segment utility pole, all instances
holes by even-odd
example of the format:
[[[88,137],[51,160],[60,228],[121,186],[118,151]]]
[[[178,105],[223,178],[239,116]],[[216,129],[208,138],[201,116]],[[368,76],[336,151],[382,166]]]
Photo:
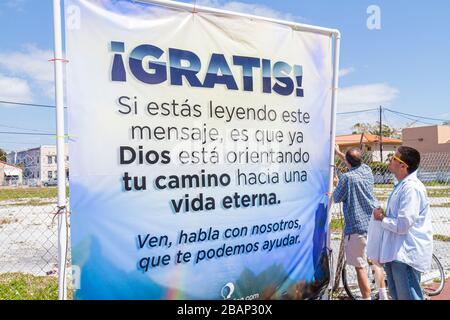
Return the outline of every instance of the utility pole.
[[[379,133],[380,141],[379,139],[380,151],[380,162],[383,162],[383,146],[382,129],[382,106],[380,106],[379,109]]]

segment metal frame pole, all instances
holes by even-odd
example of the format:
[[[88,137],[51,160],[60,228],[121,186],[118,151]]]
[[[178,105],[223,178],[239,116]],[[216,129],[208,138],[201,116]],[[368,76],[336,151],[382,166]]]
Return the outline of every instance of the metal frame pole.
[[[339,80],[339,70],[340,48],[340,44],[341,36],[338,30],[334,35],[335,45],[334,45],[333,68],[332,93],[332,102],[331,125],[331,129],[330,136],[331,140],[330,147],[330,160],[329,177],[328,192],[329,192],[327,220],[327,248],[331,248],[331,236],[330,227],[332,216],[332,210],[331,210],[333,202],[332,196],[333,188],[333,179],[335,166],[334,161],[335,157],[334,156],[336,129],[337,96]],[[333,288],[335,275],[334,272],[334,267],[332,264],[330,272],[330,279],[329,288]]]
[[[64,105],[63,69],[62,48],[62,34],[61,11],[61,0],[53,0],[53,13],[54,35],[54,64],[55,86],[56,114],[57,146],[57,170],[58,192],[58,198],[57,202],[58,206],[58,299],[63,301],[67,299],[66,269],[67,237],[67,219],[65,207],[66,206],[65,151]]]

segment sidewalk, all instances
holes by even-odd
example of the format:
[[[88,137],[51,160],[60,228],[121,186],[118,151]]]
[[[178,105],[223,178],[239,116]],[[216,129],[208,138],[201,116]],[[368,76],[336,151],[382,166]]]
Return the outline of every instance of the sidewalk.
[[[447,279],[443,290],[442,293],[437,296],[431,298],[431,300],[450,300],[450,278],[448,279]]]

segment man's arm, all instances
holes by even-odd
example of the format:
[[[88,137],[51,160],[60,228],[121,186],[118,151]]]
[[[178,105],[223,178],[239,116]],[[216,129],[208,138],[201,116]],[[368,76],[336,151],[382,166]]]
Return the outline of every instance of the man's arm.
[[[346,174],[342,175],[335,190],[333,194],[334,202],[337,203],[344,201],[347,199],[347,183],[348,179],[346,175],[344,175]]]
[[[385,217],[382,221],[382,227],[392,232],[402,235],[407,234],[409,230],[414,224],[416,220],[420,213],[420,202],[421,196],[419,190],[413,188],[409,188],[400,196],[398,210],[398,214],[397,218]]]
[[[345,161],[345,154],[340,151],[340,149],[339,145],[335,144],[335,154],[343,161]]]

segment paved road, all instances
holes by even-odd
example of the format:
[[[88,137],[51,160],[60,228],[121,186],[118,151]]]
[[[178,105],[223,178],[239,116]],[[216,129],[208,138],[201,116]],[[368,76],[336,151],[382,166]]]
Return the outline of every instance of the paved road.
[[[443,290],[441,294],[437,296],[431,298],[431,300],[450,300],[450,278],[448,279],[447,279]]]

